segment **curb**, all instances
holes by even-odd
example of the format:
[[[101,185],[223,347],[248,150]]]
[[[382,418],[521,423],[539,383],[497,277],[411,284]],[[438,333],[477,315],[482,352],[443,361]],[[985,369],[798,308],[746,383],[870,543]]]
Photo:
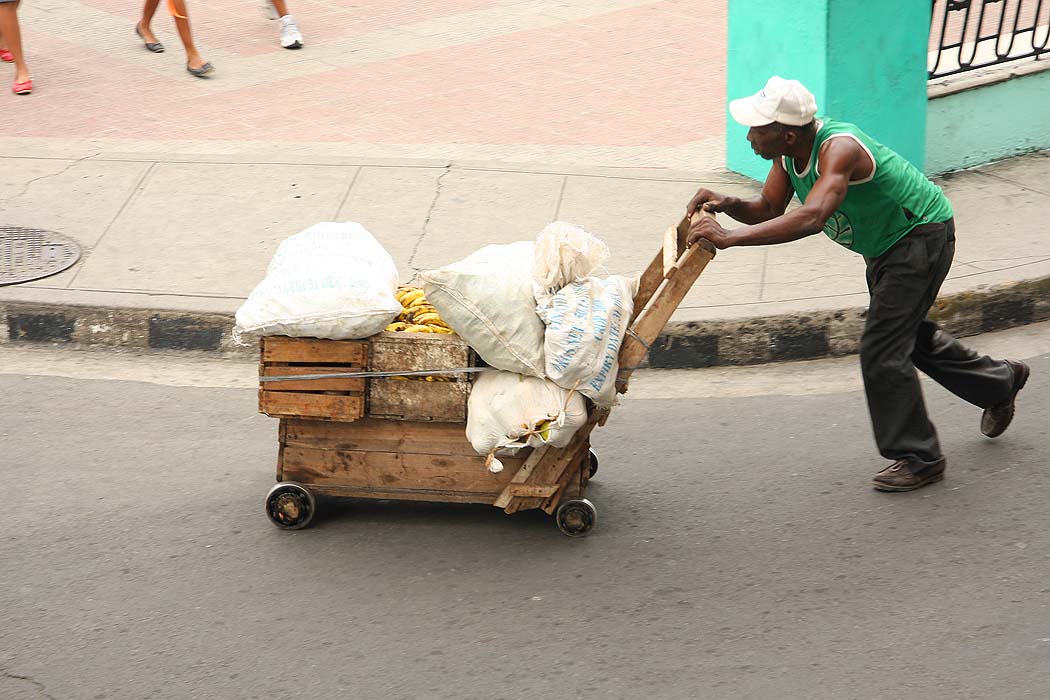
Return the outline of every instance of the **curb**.
[[[141,309],[18,301],[0,301],[0,345],[48,344],[75,347],[103,347],[163,351],[196,351],[228,357],[257,358],[258,345],[239,346],[232,339],[233,314]],[[670,324],[654,344],[643,366],[663,369],[702,368],[836,357],[857,353],[867,309],[860,307],[828,312],[800,313],[742,319]],[[954,335],[962,337],[1050,320],[1050,276],[1043,278],[977,289],[939,298],[929,316]]]

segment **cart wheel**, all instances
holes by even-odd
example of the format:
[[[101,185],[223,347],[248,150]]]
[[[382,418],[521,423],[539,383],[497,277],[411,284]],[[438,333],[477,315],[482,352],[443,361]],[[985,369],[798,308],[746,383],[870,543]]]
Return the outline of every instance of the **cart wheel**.
[[[556,514],[556,521],[559,528],[563,533],[571,537],[585,536],[593,528],[597,520],[597,512],[595,506],[588,499],[571,499],[559,505]]]
[[[589,459],[588,478],[593,478],[597,472],[599,464],[599,460],[598,456],[593,449],[589,449],[588,455]]]
[[[302,529],[310,523],[316,511],[315,499],[309,490],[294,482],[281,482],[271,488],[265,499],[265,506],[266,514],[274,525],[282,529],[293,530]]]

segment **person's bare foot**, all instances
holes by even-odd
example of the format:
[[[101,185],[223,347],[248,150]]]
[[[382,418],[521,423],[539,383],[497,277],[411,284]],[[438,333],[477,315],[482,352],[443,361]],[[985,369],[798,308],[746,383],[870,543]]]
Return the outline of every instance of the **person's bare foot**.
[[[160,43],[155,35],[149,27],[143,25],[141,21],[140,21],[137,26],[140,37],[143,39],[144,43],[153,44]]]
[[[14,83],[20,83],[25,82],[30,80],[31,76],[28,70],[20,70],[16,68]]]

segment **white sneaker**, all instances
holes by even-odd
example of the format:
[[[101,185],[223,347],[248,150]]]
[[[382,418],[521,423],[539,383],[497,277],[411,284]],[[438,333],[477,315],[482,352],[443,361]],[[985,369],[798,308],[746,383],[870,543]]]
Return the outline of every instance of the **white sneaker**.
[[[279,15],[272,1],[273,0],[261,0],[260,8],[268,20],[275,20],[279,18]]]
[[[297,49],[302,47],[303,43],[303,38],[299,29],[298,25],[293,16],[287,15],[279,19],[281,27],[280,32],[280,42],[282,47],[288,49]]]

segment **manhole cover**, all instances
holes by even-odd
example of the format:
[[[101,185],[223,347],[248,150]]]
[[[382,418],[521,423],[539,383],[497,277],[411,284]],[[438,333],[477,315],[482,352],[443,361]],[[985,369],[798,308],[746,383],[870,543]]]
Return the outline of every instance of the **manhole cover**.
[[[63,235],[44,230],[10,226],[0,226],[0,286],[21,283],[46,277],[65,270],[77,262],[81,253],[79,245]]]

